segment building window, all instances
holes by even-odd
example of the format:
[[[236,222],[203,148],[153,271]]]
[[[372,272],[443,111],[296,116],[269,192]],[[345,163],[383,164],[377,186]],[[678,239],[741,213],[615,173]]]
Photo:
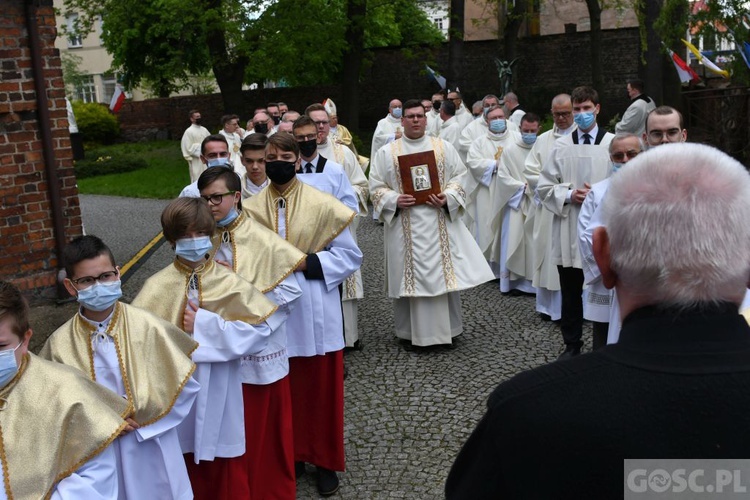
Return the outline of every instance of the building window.
[[[443,18],[433,18],[433,21],[434,23],[437,28],[438,29],[442,31],[443,29]]]
[[[108,73],[102,75],[103,98],[100,102],[106,103],[110,102],[115,91],[116,85],[116,77],[112,74]]]
[[[82,47],[82,38],[79,34],[75,34],[76,26],[79,15],[74,13],[66,15],[66,21],[68,36],[67,40],[68,42],[68,48],[78,48]]]
[[[81,78],[81,82],[76,88],[76,98],[84,102],[98,102],[96,96],[96,88],[93,75],[87,75]]]

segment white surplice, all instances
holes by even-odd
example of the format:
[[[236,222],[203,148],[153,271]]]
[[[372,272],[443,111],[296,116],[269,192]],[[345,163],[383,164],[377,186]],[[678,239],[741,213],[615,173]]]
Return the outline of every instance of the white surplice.
[[[226,321],[216,313],[200,308],[196,312],[193,337],[200,345],[193,354],[193,360],[196,364],[194,377],[202,387],[187,418],[177,427],[183,453],[194,453],[195,464],[202,460],[211,461],[218,457],[230,458],[240,456],[245,453],[244,411],[240,370],[242,357],[259,353],[268,347],[268,338],[288,319],[288,310],[280,308],[262,323],[253,325],[240,321]],[[198,292],[191,287],[188,298],[192,302],[199,303]]]
[[[451,117],[447,120],[443,121],[440,129],[439,138],[450,143],[459,154],[459,156],[464,164],[466,161],[466,155],[461,153],[459,146],[459,140],[463,128],[456,118],[457,117]]]
[[[184,159],[188,162],[190,178],[191,183],[196,181],[206,166],[200,159],[202,141],[211,134],[206,128],[192,123],[185,131],[181,140],[181,149]]]
[[[585,183],[592,185],[608,177],[611,171],[608,147],[614,135],[607,132],[599,144],[581,144],[574,144],[571,134],[561,137],[555,142],[548,161],[544,165],[540,175],[537,190],[540,199],[547,210],[553,213],[551,241],[552,256],[550,264],[581,269],[582,265],[578,244],[577,229],[577,221],[581,205],[569,202],[572,190],[584,188]],[[596,128],[590,132],[595,138]]]
[[[514,289],[529,293],[536,293],[531,281],[533,274],[533,260],[531,240],[533,231],[533,216],[534,211],[533,194],[528,188],[523,173],[526,159],[532,146],[524,143],[520,135],[512,133],[512,141],[505,149],[501,157],[496,178],[497,187],[495,193],[500,210],[496,217],[502,217],[500,245],[500,292],[508,292]],[[527,225],[527,217],[532,219]]]
[[[123,497],[118,495],[118,478],[114,447],[110,445],[97,455],[85,463],[71,475],[59,481],[51,493],[50,500],[110,500]],[[4,482],[4,474],[5,466],[0,457],[0,481]],[[8,497],[4,486],[0,491],[0,500],[7,500]]]
[[[303,292],[297,307],[291,312],[288,321],[287,349],[290,356],[301,356],[306,357],[325,354],[343,349],[344,345],[343,323],[340,294],[338,287],[361,266],[362,253],[351,235],[348,227],[331,241],[325,249],[316,253],[323,272],[323,279],[308,279],[301,270],[294,273]],[[281,237],[286,238],[285,215],[286,208],[278,206],[278,233]],[[323,174],[305,174],[296,177],[307,184],[309,180],[320,180],[324,184],[326,166]]]
[[[119,494],[117,498],[126,499],[157,497],[167,499],[193,499],[192,490],[183,458],[183,454],[178,437],[177,428],[186,417],[192,407],[200,388],[199,384],[192,376],[183,388],[169,413],[152,424],[140,428],[115,440],[112,445],[116,459]],[[96,382],[123,397],[127,396],[119,363],[118,354],[112,337],[106,334],[112,315],[99,323],[80,316],[95,329],[91,336],[91,342]]]
[[[609,186],[610,177],[593,185],[582,205],[578,220],[578,240],[584,275],[584,282],[588,287],[584,304],[584,319],[597,322],[606,323],[610,321],[611,311],[613,300],[613,291],[606,288],[602,282],[601,274],[593,254],[593,233],[596,228],[602,226],[602,222],[594,218],[595,213],[602,203]]]
[[[257,385],[267,385],[282,379],[289,374],[289,367],[287,345],[287,330],[286,321],[271,332],[268,338],[266,347],[261,351],[251,355],[243,356],[240,365],[240,376],[242,383]],[[265,295],[269,300],[288,313],[292,311],[303,294],[295,275],[291,274]],[[234,260],[231,244],[222,241],[215,255],[214,259],[228,262],[232,267]]]
[[[219,134],[225,137],[227,140],[232,163],[235,171],[240,176],[247,171],[241,161],[241,154],[240,149],[242,141],[238,133],[229,133],[222,129]]]
[[[465,221],[486,259],[491,265],[498,265],[497,259],[491,263],[492,246],[497,234],[498,239],[502,220],[495,216],[499,214],[500,208],[495,192],[498,186],[495,181],[500,159],[504,151],[512,142],[512,133],[507,130],[501,134],[495,134],[485,128],[485,134],[474,141],[469,150],[467,161],[468,174],[466,184],[467,200]],[[499,277],[499,269],[493,268],[497,272],[495,277]]]
[[[370,177],[370,191],[373,204],[373,216],[384,223],[385,259],[386,272],[385,285],[388,296],[394,299],[397,319],[396,332],[401,338],[408,338],[414,345],[425,345],[451,343],[451,338],[460,333],[460,308],[450,303],[458,298],[457,292],[479,285],[494,278],[479,248],[460,218],[466,204],[465,186],[467,171],[454,148],[440,139],[425,135],[417,140],[403,137],[381,149],[373,159]],[[447,204],[439,209],[425,204],[403,209],[397,208],[397,198],[403,191],[397,162],[397,156],[432,150],[435,154],[441,191],[447,196]],[[419,316],[419,321],[405,321],[404,306]]]
[[[360,222],[358,218],[367,216],[368,210],[369,188],[367,179],[357,158],[351,150],[329,139],[326,143],[318,145],[318,153],[324,157],[332,159],[337,163],[343,166],[359,202],[358,215],[352,222],[349,227],[352,236],[357,244],[357,230]],[[342,307],[344,318],[345,345],[352,348],[359,339],[358,320],[358,305],[357,300],[364,298],[364,289],[360,268],[346,279],[342,287]]]
[[[537,139],[526,159],[524,175],[530,189],[534,194],[533,198],[535,206],[532,237],[533,245],[534,273],[532,277],[532,285],[537,289],[536,300],[536,311],[549,316],[554,320],[559,320],[561,316],[561,296],[558,272],[556,266],[551,264],[551,238],[553,214],[543,206],[536,190],[540,173],[544,164],[548,160],[552,147],[557,139],[575,130],[577,126],[573,126],[566,130],[560,130],[555,126],[552,130],[542,133]]]
[[[389,112],[385,118],[381,119],[378,123],[374,132],[371,147],[370,157],[374,156],[381,147],[395,139],[395,132],[403,130],[400,118],[394,118]]]

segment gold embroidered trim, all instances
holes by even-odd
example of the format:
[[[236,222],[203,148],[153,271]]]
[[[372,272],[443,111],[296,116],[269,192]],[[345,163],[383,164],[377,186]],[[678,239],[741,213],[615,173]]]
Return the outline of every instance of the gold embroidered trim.
[[[94,365],[94,355],[90,335],[96,332],[96,328],[90,323],[79,318],[78,320],[81,327],[88,332],[88,337],[86,340],[87,349],[89,356],[89,363],[91,378],[91,380],[96,381],[96,377]],[[115,304],[115,306],[111,320],[105,334],[111,337],[115,340],[111,333],[119,318],[121,313],[121,305],[118,300]],[[126,389],[129,392],[129,388],[127,384],[127,377],[122,373],[125,383]],[[122,366],[121,359],[119,359],[119,351],[118,354],[118,359],[120,362],[120,368],[122,372]],[[128,399],[132,403],[132,399]]]
[[[451,190],[455,191],[458,196],[461,197],[462,200],[465,204],[466,198],[466,193],[462,185],[458,183],[453,182],[449,182],[446,187],[446,191],[450,189]]]
[[[165,416],[171,411],[189,379],[193,374],[196,368],[194,363],[191,369],[180,385],[174,397],[164,412],[163,412],[154,418],[146,422],[136,422],[141,426],[146,426],[151,424],[159,420]],[[197,346],[187,355],[190,357],[197,347]],[[119,351],[118,354],[119,357]]]
[[[55,479],[51,488],[45,495],[44,499],[49,499],[56,486],[59,482],[72,474],[90,460],[98,455],[111,444],[114,440],[118,438],[127,425],[127,422],[123,421],[122,425],[113,433],[95,450],[87,456],[82,458],[79,462],[75,464],[67,470],[59,474]]]
[[[371,194],[371,200],[373,204],[373,206],[379,209],[379,205],[380,205],[382,199],[388,191],[388,189],[384,188],[378,188],[372,193]]]
[[[6,494],[8,500],[12,500],[14,498],[10,487],[10,482],[8,470],[8,462],[5,450],[3,434],[1,425],[0,428],[0,458],[2,461],[2,468],[4,480],[4,486]]]
[[[356,298],[356,277],[354,273],[345,279],[345,298],[349,299]]]
[[[435,155],[441,192],[445,191],[445,156],[443,142],[442,140],[438,140],[438,138],[430,137],[431,145]]]
[[[332,147],[334,154],[335,161],[343,166],[344,164],[345,159],[343,150],[342,145],[336,142],[332,142]]]
[[[400,214],[401,223],[405,246],[404,257],[404,273],[403,277],[404,283],[404,291],[405,295],[414,295],[416,288],[414,278],[413,246],[411,234],[410,209],[401,209]],[[392,156],[395,174],[398,186],[398,192],[403,193],[402,181],[399,172],[398,156],[401,154],[403,141],[400,139],[392,143]]]
[[[441,255],[441,261],[446,287],[449,290],[457,288],[455,275],[451,257],[449,236],[447,230],[444,211],[441,209],[437,211],[438,215],[438,230]]]

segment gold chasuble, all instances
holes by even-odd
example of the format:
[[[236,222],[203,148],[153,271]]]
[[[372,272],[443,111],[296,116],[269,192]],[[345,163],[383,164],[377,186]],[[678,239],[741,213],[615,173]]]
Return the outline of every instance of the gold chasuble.
[[[132,402],[135,408],[134,420],[141,426],[152,424],[168,414],[196,367],[190,357],[198,345],[191,337],[173,326],[143,310],[118,302],[115,307],[106,333],[113,339],[118,358],[122,378],[128,400]],[[51,335],[40,353],[41,357],[77,368],[96,381],[93,359],[91,336],[95,331],[94,327],[77,313],[75,316]]]
[[[127,425],[123,419],[131,414],[132,408],[127,401],[100,385],[87,379],[76,369],[41,359],[31,354],[25,354],[15,377],[0,392],[0,456],[2,460],[4,479],[3,487],[8,499],[23,500],[36,500],[50,497],[57,483],[72,474],[113,442]]]
[[[250,283],[225,267],[218,265],[211,259],[194,270],[175,259],[173,263],[147,279],[137,297],[133,300],[132,305],[143,308],[166,320],[172,324],[183,328],[183,317],[187,302],[189,282],[194,274],[197,278],[199,307],[215,313],[227,321],[242,321],[253,325],[262,323],[278,308]]]
[[[286,240],[306,254],[319,252],[348,227],[356,215],[354,211],[347,207],[334,197],[305,184],[296,178],[283,194],[279,193],[275,186],[271,184],[259,194],[245,201],[244,211],[252,218],[278,234],[278,208],[280,199],[285,201],[285,218]]]
[[[229,225],[223,228],[218,228],[213,236],[214,250],[218,249],[224,240],[231,246],[233,259],[233,269],[237,274],[251,283],[263,293],[267,293],[289,276],[306,257],[304,253],[283,239],[276,233],[241,212],[237,218]]]

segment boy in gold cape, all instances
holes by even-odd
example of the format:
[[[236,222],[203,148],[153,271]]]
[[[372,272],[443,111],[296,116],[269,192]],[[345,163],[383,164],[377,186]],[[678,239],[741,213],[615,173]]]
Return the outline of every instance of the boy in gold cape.
[[[165,238],[175,249],[176,257],[174,262],[148,279],[133,304],[147,309],[190,334],[200,344],[192,356],[197,365],[195,376],[201,387],[196,403],[178,431],[196,499],[222,499],[249,498],[247,471],[242,456],[245,452],[244,417],[240,371],[241,357],[260,354],[267,346],[269,337],[285,320],[288,313],[282,307],[277,313],[277,307],[252,285],[225,267],[217,264],[210,256],[212,235],[215,229],[215,222],[205,200],[198,198],[178,198],[170,203],[162,213],[161,221]]]

